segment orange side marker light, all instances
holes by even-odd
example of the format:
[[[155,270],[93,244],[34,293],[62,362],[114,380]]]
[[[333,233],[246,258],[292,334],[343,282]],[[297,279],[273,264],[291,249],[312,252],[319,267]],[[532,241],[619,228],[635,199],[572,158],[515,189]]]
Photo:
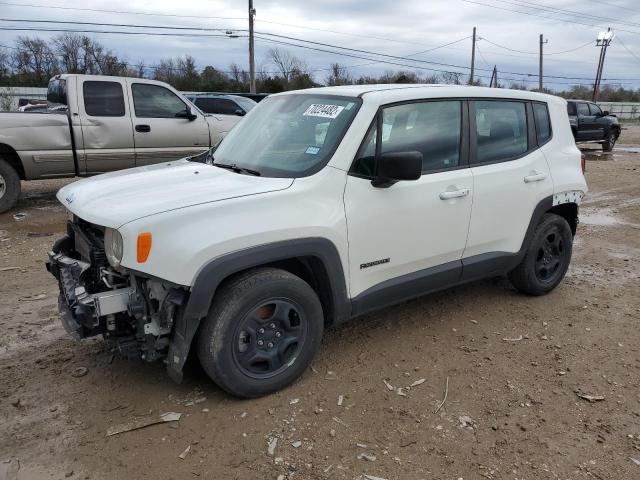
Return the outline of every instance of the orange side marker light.
[[[137,242],[137,263],[145,263],[149,256],[152,245],[152,234],[149,232],[143,232],[138,235]]]

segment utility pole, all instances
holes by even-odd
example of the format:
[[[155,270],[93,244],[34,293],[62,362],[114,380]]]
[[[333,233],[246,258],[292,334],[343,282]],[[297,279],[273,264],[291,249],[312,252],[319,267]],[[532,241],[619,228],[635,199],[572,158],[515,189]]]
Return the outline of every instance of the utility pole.
[[[491,88],[492,87],[497,88],[498,86],[498,78],[497,67],[495,64],[494,67],[490,81],[489,87]]]
[[[476,27],[473,27],[472,41],[472,45],[471,64],[470,73],[469,84],[473,86],[474,80],[475,58],[475,54],[476,38]]]
[[[253,6],[253,0],[249,0],[248,15],[249,13],[249,52],[250,86],[250,93],[256,93],[255,76],[255,63],[254,40],[254,17],[256,12]]]
[[[540,34],[539,60],[539,91],[543,93],[543,45],[549,41],[543,39],[543,34]]]
[[[599,90],[607,48],[610,44],[613,38],[613,33],[610,28],[605,32],[601,32],[598,34],[596,46],[601,47],[599,61],[597,70],[596,77],[594,84],[594,88],[592,96],[592,101],[596,103],[597,99]]]

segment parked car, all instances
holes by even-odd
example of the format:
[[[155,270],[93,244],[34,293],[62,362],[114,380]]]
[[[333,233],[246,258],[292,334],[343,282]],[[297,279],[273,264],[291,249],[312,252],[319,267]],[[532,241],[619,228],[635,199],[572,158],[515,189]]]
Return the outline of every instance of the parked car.
[[[188,99],[203,112],[214,116],[225,126],[225,130],[228,131],[239,122],[241,118],[245,115],[257,104],[253,100],[239,96],[233,95],[200,94],[194,95],[186,95]]]
[[[208,117],[197,111],[185,97],[166,83],[145,79],[103,76],[73,75],[59,75],[51,79],[48,89],[48,103],[57,110],[62,106],[62,110],[29,115],[18,112],[0,113],[0,213],[10,209],[19,197],[21,180],[82,176],[173,160],[204,151],[218,143],[230,127],[223,121],[214,116]]]
[[[577,100],[568,100],[567,105],[567,110],[572,131],[576,142],[594,141],[601,144],[603,151],[610,152],[613,148],[620,135],[621,129],[620,125],[616,116],[612,115],[607,111],[603,111],[598,105],[592,102]]]
[[[542,296],[559,285],[569,266],[581,199],[588,189],[566,114],[565,99],[531,92],[455,86],[363,85],[312,89],[273,95],[263,101],[210,152],[175,162],[113,173],[76,182],[61,189],[57,197],[72,215],[67,235],[54,243],[47,267],[59,281],[62,318],[67,331],[79,339],[102,334],[127,355],[148,360],[164,359],[171,377],[180,381],[184,364],[192,347],[208,375],[224,390],[241,397],[257,397],[287,386],[307,368],[319,346],[324,329],[368,312],[438,290],[482,278],[506,274],[519,292]]]

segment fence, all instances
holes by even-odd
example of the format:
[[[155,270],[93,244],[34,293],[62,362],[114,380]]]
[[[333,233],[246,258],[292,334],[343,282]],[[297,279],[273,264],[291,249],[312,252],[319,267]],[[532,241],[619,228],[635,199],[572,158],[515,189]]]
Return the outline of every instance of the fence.
[[[606,110],[624,120],[640,120],[640,103],[624,102],[598,102],[598,105],[604,110]]]

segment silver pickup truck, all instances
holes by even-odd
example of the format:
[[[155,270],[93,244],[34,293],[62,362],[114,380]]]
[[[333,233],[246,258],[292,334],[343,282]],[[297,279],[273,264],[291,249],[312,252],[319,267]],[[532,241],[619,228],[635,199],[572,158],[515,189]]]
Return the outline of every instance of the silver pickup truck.
[[[29,180],[93,175],[116,170],[173,160],[202,152],[218,142],[242,117],[229,115],[206,115],[192,105],[184,96],[167,84],[157,81],[135,78],[66,74],[53,77],[48,86],[48,102],[60,106],[43,113],[0,112],[0,213],[9,210],[17,201],[20,194],[20,180]]]

